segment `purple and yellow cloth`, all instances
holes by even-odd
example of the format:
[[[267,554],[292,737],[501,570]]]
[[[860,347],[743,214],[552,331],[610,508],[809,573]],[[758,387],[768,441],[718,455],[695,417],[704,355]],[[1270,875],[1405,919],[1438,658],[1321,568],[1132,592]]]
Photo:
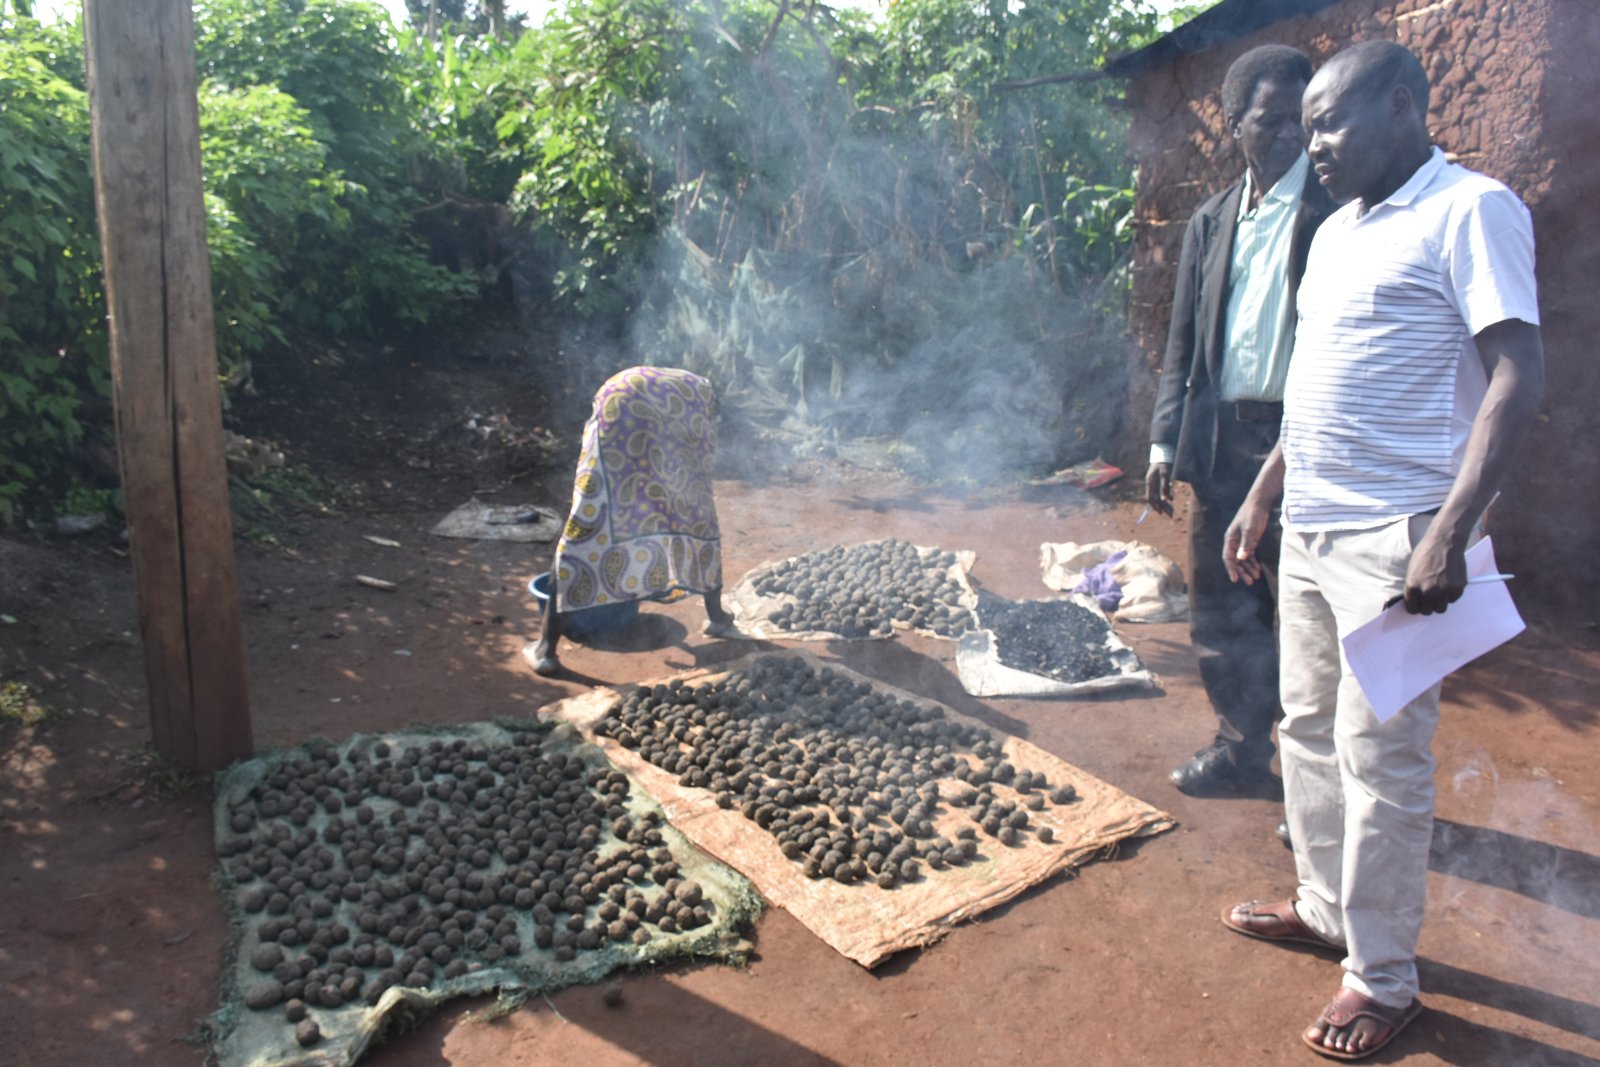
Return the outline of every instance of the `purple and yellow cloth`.
[[[640,366],[618,372],[598,390],[584,433],[570,513],[555,555],[556,610],[563,612],[658,596],[677,590],[702,593],[722,585],[720,532],[713,499],[712,477],[716,444],[715,397],[709,381],[681,369]]]

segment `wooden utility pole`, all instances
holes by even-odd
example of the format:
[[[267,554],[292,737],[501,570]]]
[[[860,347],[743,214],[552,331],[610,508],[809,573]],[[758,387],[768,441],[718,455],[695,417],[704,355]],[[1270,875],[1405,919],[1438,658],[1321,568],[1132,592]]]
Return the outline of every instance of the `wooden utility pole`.
[[[108,308],[119,464],[136,581],[154,744],[160,756],[188,771],[208,771],[253,754],[224,451],[201,175],[191,0],[86,0],[84,11],[96,197]]]

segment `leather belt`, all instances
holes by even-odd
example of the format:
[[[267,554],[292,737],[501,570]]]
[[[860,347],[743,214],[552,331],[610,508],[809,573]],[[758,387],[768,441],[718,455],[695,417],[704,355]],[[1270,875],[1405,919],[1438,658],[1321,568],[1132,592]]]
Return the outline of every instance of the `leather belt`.
[[[1281,422],[1283,415],[1283,402],[1272,402],[1242,400],[1223,403],[1224,410],[1231,410],[1237,422]]]

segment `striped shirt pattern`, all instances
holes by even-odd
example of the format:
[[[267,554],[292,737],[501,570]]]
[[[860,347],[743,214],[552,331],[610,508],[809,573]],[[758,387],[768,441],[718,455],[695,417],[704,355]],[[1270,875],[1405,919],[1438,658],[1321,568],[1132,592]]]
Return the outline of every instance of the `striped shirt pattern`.
[[[1248,209],[1254,184],[1247,170],[1235,227],[1230,273],[1224,356],[1218,383],[1221,400],[1282,401],[1294,337],[1289,268],[1294,229],[1310,164],[1305,154],[1265,193],[1254,211]]]
[[[1488,384],[1472,336],[1507,318],[1538,324],[1531,221],[1525,207],[1503,184],[1450,163],[1436,148],[1430,161],[1391,197],[1359,217],[1355,202],[1340,209],[1316,234],[1298,298],[1300,322],[1286,390],[1283,448],[1286,465],[1284,511],[1286,519],[1305,530],[1360,529],[1439,507],[1449,494],[1471,424]]]

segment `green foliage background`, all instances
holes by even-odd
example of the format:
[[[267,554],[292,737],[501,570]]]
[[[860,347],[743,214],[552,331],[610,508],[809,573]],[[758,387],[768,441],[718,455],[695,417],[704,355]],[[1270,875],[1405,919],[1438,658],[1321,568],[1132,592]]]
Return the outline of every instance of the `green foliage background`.
[[[895,0],[878,21],[813,0],[568,0],[543,27],[504,26],[503,5],[454,3],[437,35],[391,26],[381,8],[363,0],[195,0],[203,163],[223,387],[243,386],[265,359],[289,366],[309,339],[364,338],[444,320],[471,307],[485,281],[456,250],[487,214],[515,228],[521,266],[537,277],[545,314],[575,320],[619,340],[619,360],[672,361],[708,373],[745,417],[837,445],[859,436],[901,439],[935,471],[977,451],[1006,455],[1003,467],[1036,467],[1099,443],[1112,417],[1081,402],[1117,371],[1132,174],[1110,99],[1119,87],[1091,76],[1022,88],[1015,83],[1064,73],[1084,75],[1156,32],[1156,15],[1144,0]],[[79,26],[40,24],[22,2],[0,3],[0,525],[61,506],[76,479],[73,454],[105,409],[108,381]],[[892,418],[873,400],[888,388],[907,400]],[[1020,445],[1010,427],[1035,427]]]

